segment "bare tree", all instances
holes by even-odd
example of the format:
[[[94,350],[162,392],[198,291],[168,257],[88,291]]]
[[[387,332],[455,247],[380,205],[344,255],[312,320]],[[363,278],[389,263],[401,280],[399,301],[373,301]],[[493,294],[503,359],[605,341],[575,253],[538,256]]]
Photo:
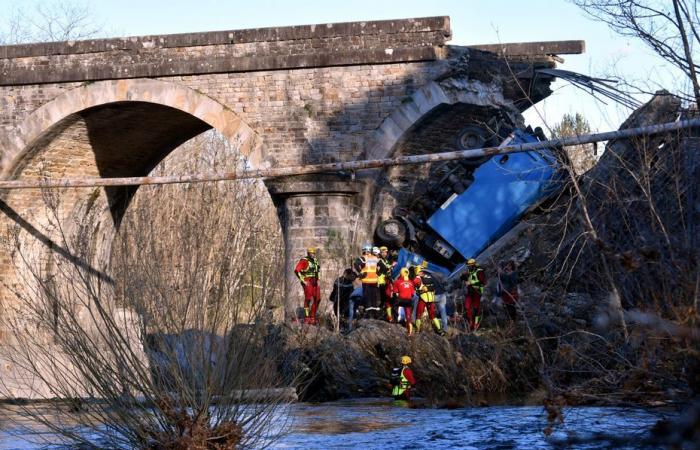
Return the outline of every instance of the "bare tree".
[[[32,376],[24,379],[2,380],[2,385],[45,399],[60,399],[47,407],[26,404],[23,412],[67,441],[94,448],[219,449],[268,445],[284,428],[285,406],[290,399],[288,381],[279,376],[277,356],[264,351],[270,306],[281,303],[281,236],[278,223],[270,217],[269,196],[259,183],[217,183],[182,186],[162,186],[138,196],[122,221],[113,245],[106,275],[99,275],[87,264],[76,264],[74,260],[95,261],[95,223],[99,223],[100,209],[84,204],[75,211],[73,224],[60,215],[61,191],[45,192],[47,212],[60,246],[76,257],[70,260],[57,252],[34,252],[20,232],[15,235],[14,253],[23,283],[15,291],[14,313],[3,318],[13,335],[12,363]],[[185,147],[190,169],[217,169],[245,163],[218,137],[209,137],[202,148]]]
[[[680,70],[692,87],[692,95],[688,94],[682,95],[686,100],[694,99],[696,105],[700,106],[700,85],[698,81],[697,72],[699,68],[697,50],[700,45],[700,25],[697,2],[682,0],[663,1],[659,0],[571,0],[590,16],[609,25],[611,29],[620,35],[639,39],[658,55],[670,64]]]
[[[7,11],[5,17],[0,20],[0,44],[15,44],[31,42],[49,42],[85,39],[97,36],[104,28],[103,24],[96,22],[89,3],[85,1],[75,0],[66,1],[34,2],[27,8],[16,7]]]

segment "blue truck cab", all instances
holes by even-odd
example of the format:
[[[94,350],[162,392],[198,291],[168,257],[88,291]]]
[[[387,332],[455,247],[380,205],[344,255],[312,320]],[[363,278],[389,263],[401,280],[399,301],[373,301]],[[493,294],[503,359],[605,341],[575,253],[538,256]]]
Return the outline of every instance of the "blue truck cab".
[[[554,150],[544,149],[490,157],[473,170],[473,178],[462,193],[454,192],[424,220],[412,221],[407,218],[394,218],[403,221],[407,229],[420,228],[418,243],[407,239],[399,252],[396,270],[407,265],[423,264],[430,271],[443,274],[447,277],[461,270],[467,259],[476,257],[491,244],[515,226],[525,213],[539,205],[561,187],[564,179],[562,167]],[[534,134],[515,128],[500,146],[534,142],[539,140]]]

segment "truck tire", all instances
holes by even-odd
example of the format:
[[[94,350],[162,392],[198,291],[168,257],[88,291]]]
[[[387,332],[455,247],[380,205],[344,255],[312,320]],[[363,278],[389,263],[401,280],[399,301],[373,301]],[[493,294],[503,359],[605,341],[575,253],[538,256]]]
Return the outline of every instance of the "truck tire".
[[[490,137],[486,129],[477,125],[468,125],[460,130],[457,136],[456,143],[458,150],[466,150],[480,148],[489,145]],[[480,165],[489,159],[489,156],[481,156],[483,157],[472,158],[463,160],[463,164],[474,167]]]
[[[406,227],[401,221],[391,218],[393,219],[388,219],[380,223],[375,230],[375,234],[378,241],[383,244],[389,247],[401,247],[406,239]]]

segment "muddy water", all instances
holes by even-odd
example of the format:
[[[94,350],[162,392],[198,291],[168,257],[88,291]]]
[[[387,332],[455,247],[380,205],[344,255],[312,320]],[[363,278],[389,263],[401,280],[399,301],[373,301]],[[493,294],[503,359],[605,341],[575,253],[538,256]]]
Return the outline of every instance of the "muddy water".
[[[572,436],[583,438],[593,438],[598,434],[611,434],[630,437],[627,446],[594,441],[569,447],[578,449],[641,448],[638,444],[657,420],[675,415],[670,411],[633,408],[585,407],[569,408],[564,411],[564,423],[555,425],[549,438],[542,432],[549,426],[542,407],[524,406],[499,406],[452,409],[413,409],[387,400],[355,400],[327,403],[319,405],[305,404],[293,405],[291,427],[288,434],[273,444],[274,449],[363,449],[548,449],[557,448],[554,442]],[[42,428],[25,421],[26,431],[19,432],[16,412],[7,407],[0,410],[0,449],[37,449],[42,447],[37,443],[27,442],[23,439],[50,438]]]

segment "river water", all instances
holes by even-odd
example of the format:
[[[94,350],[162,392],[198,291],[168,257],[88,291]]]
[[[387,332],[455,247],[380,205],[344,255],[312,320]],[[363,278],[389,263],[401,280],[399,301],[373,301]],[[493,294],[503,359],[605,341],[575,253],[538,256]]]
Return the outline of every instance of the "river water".
[[[639,444],[647,435],[648,431],[659,419],[671,417],[678,414],[668,410],[633,408],[591,407],[573,407],[564,409],[564,422],[555,426],[548,438],[543,431],[549,426],[543,407],[527,406],[496,406],[453,409],[412,409],[388,400],[359,400],[331,402],[318,405],[301,403],[291,406],[292,419],[290,431],[271,447],[277,449],[363,449],[546,449],[561,448],[554,444],[573,436],[584,440],[605,434],[629,438],[629,445],[592,440],[567,448],[594,449],[620,448],[625,449],[647,448]],[[39,449],[39,445],[26,442],[23,438],[32,438],[31,434],[19,435],[10,410],[5,407],[0,425],[0,449]],[[37,427],[32,432],[41,434],[41,429]]]

